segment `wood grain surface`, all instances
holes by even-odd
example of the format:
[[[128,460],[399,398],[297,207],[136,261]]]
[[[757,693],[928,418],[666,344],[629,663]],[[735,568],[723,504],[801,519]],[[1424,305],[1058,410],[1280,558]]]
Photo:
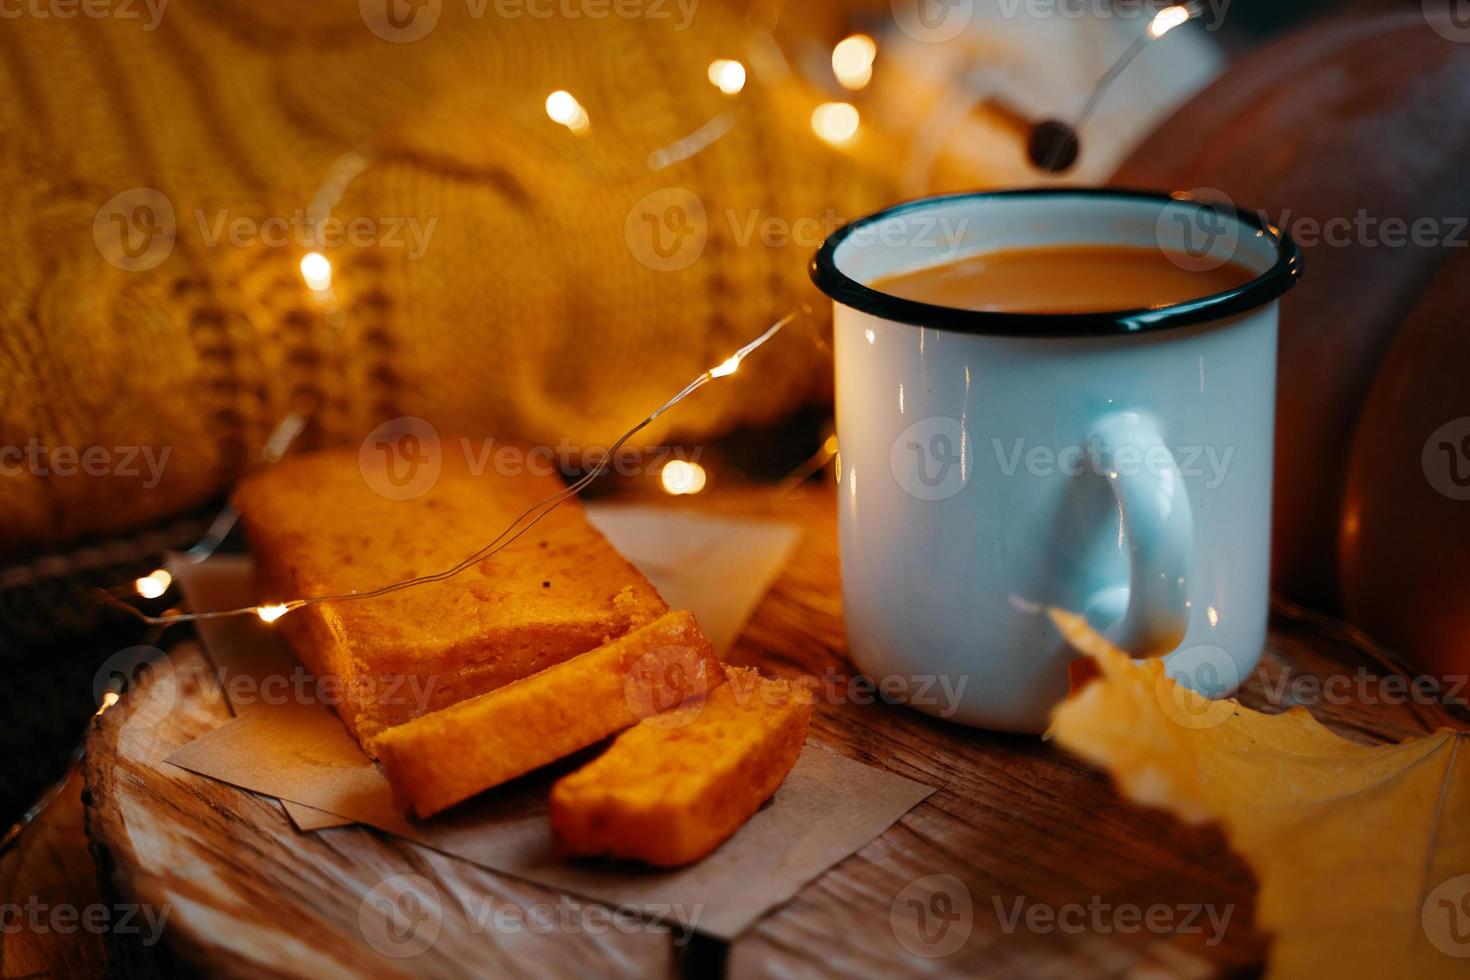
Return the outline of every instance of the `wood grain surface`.
[[[560,896],[363,828],[297,833],[275,802],[166,765],[161,758],[229,717],[222,702],[193,687],[197,671],[165,671],[96,721],[88,740],[86,824],[109,899],[167,907],[166,953],[209,972],[236,975],[720,975],[743,977],[892,976],[1096,976],[1135,973],[1193,977],[1249,972],[1261,964],[1267,940],[1252,927],[1254,881],[1217,832],[1123,802],[1105,777],[1037,738],[972,731],[873,698],[848,661],[842,623],[834,509],[830,493],[816,490],[776,502],[767,494],[728,494],[687,504],[718,512],[777,516],[800,522],[807,532],[795,559],[754,615],[729,659],[782,675],[815,674],[821,682],[812,739],[859,760],[934,786],[938,791],[874,842],[810,884],[792,901],[728,946],[697,938],[685,945],[663,930],[485,928],[468,910],[556,905]],[[1382,669],[1374,658],[1318,626],[1277,616],[1265,658],[1240,695],[1253,708],[1283,710],[1279,680]],[[385,956],[370,913],[374,887],[402,874],[423,876],[444,899],[436,941],[411,958]],[[1437,709],[1355,700],[1312,709],[1345,737],[1366,741],[1394,739],[1433,728]],[[1128,911],[1169,908],[1171,928],[1131,928]],[[1049,925],[1026,925],[1033,906],[1059,917]],[[201,655],[191,643],[172,650],[177,666]]]

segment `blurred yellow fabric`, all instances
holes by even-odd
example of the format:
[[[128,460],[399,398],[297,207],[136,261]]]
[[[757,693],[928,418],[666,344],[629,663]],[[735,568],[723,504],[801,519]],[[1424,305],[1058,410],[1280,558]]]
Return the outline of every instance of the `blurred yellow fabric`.
[[[822,94],[806,90],[748,27],[743,3],[642,0],[640,17],[536,17],[534,4],[375,0],[325,6],[243,0],[152,8],[141,1],[106,17],[18,17],[1,30],[0,217],[8,260],[0,265],[0,446],[29,450],[7,456],[0,486],[0,551],[140,526],[210,498],[252,464],[271,428],[299,398],[322,404],[300,445],[353,444],[392,416],[422,415],[443,431],[573,446],[604,443],[802,299],[813,299],[804,265],[827,230],[895,197],[881,141],[838,150],[813,138],[809,115]],[[805,337],[777,341],[735,378],[700,392],[647,437],[698,439],[774,417],[829,391],[826,353]],[[353,151],[367,161],[331,211],[345,242],[328,247],[343,324],[338,332],[303,282],[298,263],[312,244],[306,210]],[[648,156],[728,114],[733,126],[702,153],[653,171]],[[546,96],[555,89],[574,93],[591,124],[581,136],[547,118]],[[718,57],[745,59],[752,75],[740,97],[725,96],[706,77]]]

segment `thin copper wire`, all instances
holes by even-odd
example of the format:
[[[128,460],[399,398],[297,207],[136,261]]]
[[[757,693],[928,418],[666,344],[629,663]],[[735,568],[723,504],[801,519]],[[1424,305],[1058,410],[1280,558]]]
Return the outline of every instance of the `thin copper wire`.
[[[672,397],[627,431],[605,452],[590,471],[572,484],[534,504],[515,518],[499,535],[462,561],[439,572],[387,584],[371,590],[311,596],[233,609],[149,616],[136,607],[108,593],[102,593],[103,601],[123,609],[151,626],[261,614],[266,609],[281,609],[271,620],[305,606],[321,603],[368,599],[452,578],[508,547],[569,498],[578,494],[606,471],[622,446],[671,408],[713,380],[732,374],[746,356],[767,342],[797,317],[809,314],[812,309],[804,303],[780,319],[718,366],[703,372]]]

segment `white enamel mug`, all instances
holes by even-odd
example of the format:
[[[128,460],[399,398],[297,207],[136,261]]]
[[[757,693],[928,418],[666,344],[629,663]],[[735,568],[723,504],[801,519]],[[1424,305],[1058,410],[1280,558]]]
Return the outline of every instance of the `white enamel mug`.
[[[1136,657],[1165,655],[1171,676],[1211,697],[1229,694],[1256,665],[1264,643],[1268,611],[1269,547],[1278,299],[1300,275],[1300,256],[1290,238],[1246,212],[1174,194],[1069,188],[943,196],[900,205],[847,225],[825,242],[812,263],[812,280],[834,300],[842,577],[849,645],[855,664],[885,691],[925,711],[973,726],[1023,732],[1043,731],[1051,708],[1066,695],[1071,651],[1045,613],[1049,606],[1076,611]],[[1241,288],[1166,307],[1086,314],[975,312],[902,299],[869,288],[876,279],[987,251],[1049,245],[1114,245],[1158,249],[1199,269],[1232,260],[1256,275]],[[1056,283],[1059,306],[1065,307],[1065,278]]]

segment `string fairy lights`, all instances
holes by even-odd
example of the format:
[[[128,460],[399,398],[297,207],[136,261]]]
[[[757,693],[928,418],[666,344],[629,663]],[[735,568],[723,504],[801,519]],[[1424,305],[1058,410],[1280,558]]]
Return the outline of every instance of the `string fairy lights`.
[[[789,76],[792,71],[773,33],[785,6],[785,0],[753,4],[747,14],[749,60],[756,75],[768,81]],[[623,180],[635,180],[650,172],[657,172],[697,155],[721,139],[734,127],[737,117],[736,110],[720,112],[684,136],[648,152],[641,172],[623,175]],[[832,73],[842,87],[854,92],[865,88],[872,78],[879,43],[868,34],[852,34],[834,45],[831,57]],[[810,127],[816,138],[839,148],[852,142],[860,127],[859,108],[848,102],[835,101],[818,104],[811,114]],[[590,116],[580,101],[569,90],[559,89],[547,94],[543,108],[548,119],[579,137],[590,130]],[[722,56],[710,62],[705,73],[710,84],[727,96],[736,97],[745,92],[750,74],[744,61]]]
[[[1025,140],[1030,162],[1050,178],[1065,172],[1075,163],[1080,152],[1079,132],[1090,120],[1108,89],[1150,43],[1161,39],[1175,29],[1202,14],[1203,6],[1194,0],[1161,8],[1150,20],[1146,28],[1095,83],[1071,124],[1057,119],[1036,120],[1025,115],[1005,98],[1007,72],[989,64],[971,68],[955,83],[964,96],[953,99],[940,99],[937,108],[922,120],[911,143],[902,183],[907,192],[916,196],[929,192],[932,169],[959,124],[978,107],[988,107],[994,118]]]
[[[862,89],[871,81],[874,61],[877,53],[877,43],[872,37],[862,34],[856,34],[843,39],[834,47],[831,60],[834,75],[843,87],[854,91]]]
[[[262,622],[271,623],[280,618],[288,612],[290,608],[287,604],[278,604],[280,603],[260,606],[255,608],[254,612]]]
[[[727,95],[735,95],[742,91],[746,82],[746,69],[739,60],[721,58],[711,62],[708,72],[709,81],[723,93]]]
[[[1076,147],[1076,132],[1090,119],[1107,89],[1149,42],[1157,40],[1200,14],[1200,4],[1188,1],[1160,9],[1145,30],[1095,84],[1072,126],[1052,120],[1035,126],[1037,132],[1050,125],[1060,133],[1037,154],[1042,170],[1055,170],[1062,155]],[[871,80],[879,43],[867,34],[853,34],[836,43],[831,54],[831,69],[840,86],[854,92],[865,88]],[[734,112],[723,112],[689,134],[648,154],[645,169],[656,172],[695,155],[722,138],[735,124]],[[381,594],[413,583],[396,583],[370,593],[316,597],[216,613],[195,613],[150,618],[129,604],[124,607],[152,623],[161,624],[250,613],[268,624],[305,604]],[[835,101],[818,104],[811,114],[811,129],[818,138],[836,147],[852,143],[862,122],[858,108],[850,102]],[[320,249],[302,255],[298,272],[322,308],[327,323],[340,331],[344,318],[334,295],[332,262]],[[312,201],[308,214],[317,222],[328,216],[348,185],[371,163],[368,154],[355,150],[340,157]],[[677,402],[710,381],[734,374],[744,356],[764,343],[795,316],[793,312],[726,361],[709,370],[623,436],[614,450]],[[590,115],[572,92],[558,89],[545,96],[544,108],[547,118],[579,137],[590,130]],[[309,404],[295,407],[272,432],[260,455],[268,463],[280,460],[306,425],[317,406]],[[180,557],[190,564],[211,557],[233,528],[239,517],[229,505],[222,509],[205,535]],[[732,58],[717,58],[708,65],[707,81],[727,96],[740,96],[748,82],[746,64]],[[130,591],[144,599],[160,599],[172,585],[172,574],[162,567],[132,581]],[[779,55],[773,32],[785,0],[770,0],[766,17],[750,16],[754,36],[768,40]],[[606,455],[592,471],[563,492],[568,496],[579,491],[606,470]],[[529,511],[525,516],[534,524],[566,497],[558,494],[544,512]],[[961,111],[967,112],[996,96],[993,90],[970,101]],[[669,479],[693,479],[687,472],[674,471]],[[489,555],[478,555],[469,564]]]
[[[645,164],[648,171],[656,172],[696,155],[716,142],[729,132],[735,124],[735,115],[731,112],[724,112],[710,119],[687,135],[654,150],[647,156]],[[739,96],[744,90],[747,79],[745,64],[735,59],[721,58],[711,62],[707,71],[708,80],[726,96]]]
[[[1070,134],[1058,131],[1041,163],[1042,170],[1054,172],[1056,161],[1076,145],[1077,135],[1095,112],[1107,90],[1149,44],[1162,38],[1179,26],[1200,15],[1202,9],[1196,2],[1175,4],[1161,9],[1151,20],[1147,28],[1124,52],[1097,81],[1070,128]],[[1064,128],[1065,124],[1054,124]]]
[[[749,59],[757,77],[769,76],[765,80],[788,77],[792,71],[773,33],[785,6],[785,0],[753,4],[747,15]],[[735,110],[718,113],[687,134],[650,152],[645,158],[643,171],[623,178],[636,179],[648,172],[658,172],[700,153],[724,137],[736,124]],[[879,43],[867,34],[852,34],[832,48],[831,68],[840,86],[858,92],[870,83]],[[840,147],[851,143],[860,128],[860,117],[857,107],[847,102],[825,102],[816,106],[809,121],[814,136],[830,145]],[[559,89],[547,94],[544,106],[546,117],[579,137],[590,129],[590,118],[584,106],[570,91]],[[706,72],[708,82],[726,96],[738,97],[746,90],[749,74],[745,61],[721,56],[710,62]]]
[[[829,433],[816,451],[784,476],[766,498],[767,509],[793,495],[807,480],[837,458],[838,442],[835,433]],[[712,536],[677,563],[671,564],[647,557],[632,557],[635,564],[642,570],[673,576],[686,574],[700,565],[739,532],[733,525]],[[703,489],[704,469],[697,463],[687,463],[693,470],[685,471],[675,465],[685,461],[673,460],[660,472],[665,492],[675,496],[699,492]],[[676,484],[670,487],[669,469],[674,467]]]
[[[330,290],[332,281],[332,267],[330,262],[322,252],[312,251],[304,255],[299,264],[299,269],[303,279],[308,287],[314,292],[319,293]]]
[[[650,152],[645,159],[644,170],[656,172],[694,156],[719,140],[733,128],[736,116],[731,112],[723,112],[711,118],[688,134]],[[547,117],[553,122],[563,126],[575,136],[585,135],[590,129],[590,118],[584,106],[567,90],[555,90],[546,97],[544,107]],[[747,77],[745,67],[741,62],[731,59],[717,59],[709,65],[708,80],[725,95],[736,96],[743,91]]]
[[[550,93],[545,99],[545,112],[552,121],[560,124],[576,135],[581,135],[587,132],[590,127],[590,120],[584,106],[567,90],[557,90]]]
[[[76,776],[86,755],[86,737],[81,737],[73,748],[64,770],[20,816],[0,836],[0,854],[4,853],[17,841],[28,826],[36,821],[61,795]],[[120,695],[117,690],[108,689],[102,693],[98,706],[92,717],[99,718],[120,701]]]
[[[350,184],[371,164],[371,155],[357,148],[337,159],[308,206],[308,218],[317,228],[328,217]],[[655,172],[692,157],[722,138],[735,124],[735,114],[728,111],[715,116],[689,134],[651,152],[645,161],[646,170]],[[333,266],[324,251],[315,248],[302,255],[298,267],[300,276],[320,306],[326,323],[340,333],[346,321],[333,289]],[[273,429],[260,455],[262,462],[275,463],[285,454],[316,411],[316,404],[308,403],[295,406]],[[559,89],[547,94],[543,107],[548,118],[579,137],[590,130],[590,116],[580,101],[568,90]],[[236,525],[239,516],[228,503],[218,513],[202,538],[175,560],[192,564],[205,560],[215,553]],[[724,94],[737,97],[744,89],[747,81],[746,65],[735,59],[723,58],[711,62],[708,71],[709,81]],[[173,580],[170,571],[159,567],[122,588],[147,601],[165,596]],[[739,365],[738,358],[709,372],[711,378],[723,377]],[[259,618],[269,623],[290,610],[270,610]],[[784,3],[777,4],[771,18],[773,23]],[[113,589],[106,596],[112,601],[120,590]],[[758,32],[769,37],[769,29]]]
[[[351,183],[367,169],[372,159],[364,150],[351,150],[336,159],[308,205],[307,214],[311,228],[320,228],[332,212]],[[324,320],[338,334],[343,329],[346,319],[332,288],[333,268],[330,260],[322,251],[314,249],[304,254],[297,265],[300,275],[321,309]],[[259,459],[267,464],[278,462],[305,428],[317,406],[313,400],[298,402],[274,427],[259,454]],[[175,560],[188,564],[195,564],[210,558],[223,543],[238,521],[238,513],[227,503],[216,515],[203,536]],[[160,567],[132,581],[132,591],[139,597],[150,600],[160,598],[167,593],[174,577],[168,570]]]
[[[811,307],[804,303],[771,325],[762,333],[719,364],[699,374],[678,392],[623,434],[604,452],[591,470],[572,484],[534,504],[508,524],[495,538],[458,563],[439,572],[394,582],[366,591],[304,597],[226,610],[168,614],[152,617],[133,606],[104,593],[104,600],[125,610],[148,624],[162,626],[205,620],[253,616],[264,623],[272,623],[293,611],[314,604],[369,599],[452,578],[505,549],[568,499],[580,493],[607,470],[621,448],[631,439],[670,409],[712,381],[733,375],[745,359],[797,318],[811,314]]]
[[[735,121],[733,114],[725,113],[710,120],[698,129],[684,137],[656,150],[649,154],[645,165],[651,171],[658,171],[693,156],[714,143],[731,130]]]
[[[641,430],[705,384],[735,374],[745,358],[809,308],[804,305],[778,321],[723,362],[707,370],[623,435],[585,476],[524,512],[492,541],[459,564],[433,575],[392,583],[371,591],[329,596],[313,596],[217,612],[184,613],[171,609],[163,616],[150,616],[110,595],[106,597],[155,627],[229,616],[252,616],[264,623],[274,623],[295,610],[314,603],[365,599],[452,577],[505,548],[560,505],[605,473],[617,451]],[[708,82],[730,100],[726,109],[690,133],[646,155],[646,171],[658,171],[692,157],[717,142],[732,129],[749,81],[746,62],[722,57],[708,65]],[[768,82],[791,72],[774,32],[784,0],[756,0],[749,15],[753,33],[748,60],[756,79]],[[1091,117],[1105,90],[1150,40],[1157,40],[1199,14],[1197,5],[1180,3],[1157,12],[1146,32],[1098,82],[1075,122],[1078,129]],[[831,68],[839,86],[857,93],[871,83],[878,42],[866,35],[856,34],[843,39],[832,49]],[[323,249],[303,253],[297,266],[327,325],[340,331],[346,319],[333,291],[333,264]],[[318,191],[308,213],[318,228],[353,180],[371,164],[368,155],[355,150],[342,156]],[[810,116],[813,136],[835,146],[847,145],[857,136],[861,121],[857,106],[839,101],[819,104]],[[281,460],[305,428],[318,406],[308,402],[296,405],[271,432],[259,455],[266,464]],[[548,94],[544,106],[547,117],[576,137],[590,132],[590,115],[580,101],[565,89]],[[219,512],[203,537],[175,560],[195,564],[212,556],[234,528],[239,515],[228,505]],[[706,475],[697,462],[666,466],[660,477],[669,493],[697,493],[705,486]],[[163,598],[174,584],[173,574],[159,567],[121,587],[148,601]],[[837,456],[836,439],[829,435],[818,451],[780,486],[784,494]],[[0,851],[59,791],[65,779],[0,840]],[[101,715],[119,701],[118,691],[105,691],[95,714]]]
[[[146,599],[155,599],[165,595],[172,581],[172,574],[165,569],[159,568],[134,581],[134,588],[138,595]]]
[[[1152,39],[1159,39],[1170,31],[1186,22],[1199,13],[1192,4],[1176,4],[1159,11],[1152,20],[1148,28],[1148,33]]]
[[[859,110],[849,102],[829,102],[818,105],[812,114],[811,123],[814,133],[823,140],[834,145],[841,145],[849,142],[856,136],[860,123]]]
[[[674,459],[666,463],[660,471],[660,483],[666,493],[676,496],[699,494],[707,484],[707,474],[705,468],[697,461]]]

